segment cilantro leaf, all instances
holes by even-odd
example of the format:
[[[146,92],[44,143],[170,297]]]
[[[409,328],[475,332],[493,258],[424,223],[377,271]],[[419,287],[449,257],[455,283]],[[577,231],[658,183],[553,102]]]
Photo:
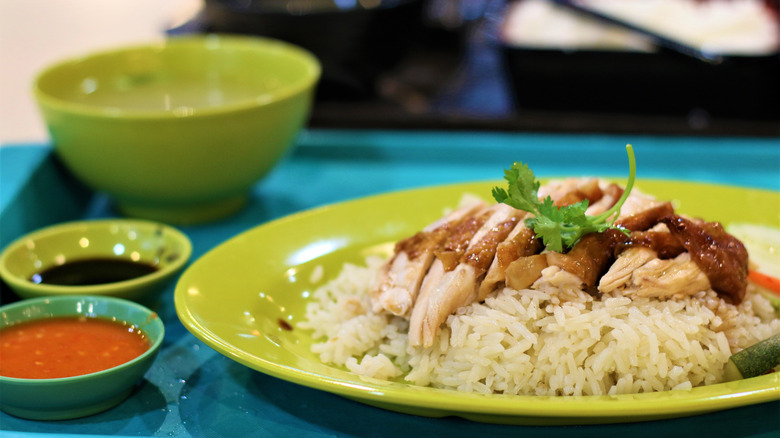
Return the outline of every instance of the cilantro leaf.
[[[553,200],[548,196],[540,202],[538,194],[540,185],[533,172],[526,164],[515,162],[510,169],[505,170],[504,178],[508,184],[507,189],[494,186],[492,193],[495,200],[500,203],[504,203],[520,210],[536,215],[526,219],[526,226],[534,230],[537,237],[541,239],[548,250],[560,252],[575,245],[583,235],[594,232],[603,232],[611,228],[618,229],[625,233],[628,231],[614,225],[621,208],[633,187],[636,170],[635,158],[632,146],[628,144],[626,148],[629,160],[629,179],[622,196],[612,208],[597,216],[589,216],[585,214],[588,206],[587,200],[564,207],[555,206]]]
[[[518,209],[532,213],[536,211],[536,205],[539,204],[538,197],[538,191],[540,184],[535,178],[533,171],[525,164],[515,162],[511,168],[506,170],[504,178],[508,183],[508,191],[497,187],[493,188],[493,195],[497,202],[506,203]]]

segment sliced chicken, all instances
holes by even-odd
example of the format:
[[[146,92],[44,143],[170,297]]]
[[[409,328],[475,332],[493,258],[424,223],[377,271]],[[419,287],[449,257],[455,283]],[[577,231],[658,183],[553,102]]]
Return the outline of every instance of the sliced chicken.
[[[424,286],[413,309],[410,321],[409,336],[410,345],[428,347],[432,345],[440,325],[458,308],[473,302],[477,299],[479,282],[485,274],[495,257],[496,249],[499,243],[503,242],[522,217],[522,212],[504,204],[497,204],[491,207],[489,217],[472,237],[458,263],[450,270],[448,264],[452,259],[442,259],[437,253],[437,261],[423,281]]]
[[[642,247],[633,247],[627,249],[620,254],[604,276],[599,280],[598,290],[603,293],[609,293],[619,288],[624,287],[630,283],[635,270],[652,260],[658,258],[658,254],[653,249]]]
[[[420,232],[409,238],[402,240],[396,245],[395,254],[381,269],[371,293],[372,305],[375,312],[387,311],[398,316],[408,316],[416,298],[423,278],[428,271],[434,257],[434,253],[451,234],[465,219],[479,210],[487,208],[487,204],[481,201],[470,203],[450,213],[441,219],[433,223]]]
[[[423,280],[410,320],[410,345],[430,345],[441,323],[458,308],[477,300],[481,301],[500,284],[506,282],[505,271],[512,262],[538,253],[542,248],[541,242],[535,238],[533,231],[525,227],[522,220],[527,214],[500,203],[495,214],[473,238],[466,254],[462,255],[456,251],[438,251],[427,275]],[[552,183],[540,188],[539,198],[549,196],[561,206],[587,199],[591,201],[599,199],[602,195],[597,179],[570,179]],[[511,269],[510,283],[517,283],[518,278],[529,276],[522,261]],[[531,268],[535,271],[538,266],[539,258],[532,258]],[[501,226],[492,228],[494,223],[501,223]]]
[[[603,196],[594,202],[589,203],[589,206],[586,211],[586,215],[595,216],[604,213],[615,205],[622,195],[625,190],[616,184],[612,183],[605,187],[602,191]]]
[[[417,234],[398,243],[394,255],[382,269],[371,295],[374,312],[387,312],[409,319],[409,345],[413,347],[431,347],[442,323],[460,307],[482,300],[502,285],[519,290],[531,287],[547,266],[555,266],[580,278],[586,290],[643,297],[666,297],[690,294],[711,288],[736,303],[742,300],[746,289],[747,254],[740,242],[726,233],[719,224],[695,221],[675,215],[672,205],[634,191],[623,205],[616,224],[622,228],[584,235],[567,253],[544,251],[541,242],[523,221],[530,215],[502,203],[489,206],[481,202],[456,210]],[[588,200],[588,215],[598,215],[614,206],[624,192],[620,186],[591,179],[571,178],[541,186],[538,193],[541,199],[550,196],[559,207]]]
[[[747,289],[748,255],[746,248],[738,239],[727,233],[718,222],[699,222],[677,215],[666,216],[662,221],[669,229],[672,235],[676,237],[689,253],[691,258],[706,275],[712,285],[712,289],[735,304],[739,304],[743,299]]]
[[[614,261],[617,249],[631,245],[631,238],[620,231],[613,229],[609,229],[602,233],[593,233],[583,236],[568,253],[549,252],[545,253],[547,264],[551,266],[557,266],[566,271],[577,276],[582,280],[586,290],[592,289]],[[674,211],[670,203],[651,203],[648,208],[630,215],[623,215],[615,224],[631,231],[640,231],[645,230],[655,225],[664,217]]]
[[[573,202],[566,203],[562,203],[566,197],[570,201],[574,200],[578,202],[586,198],[581,196],[579,200],[575,200],[574,197],[569,195],[578,191],[583,192],[580,188],[587,187],[592,179],[576,178],[569,178],[562,180],[553,180],[540,187],[537,194],[540,200],[550,196],[556,203],[556,205],[569,205]]]
[[[413,345],[420,345],[422,341],[422,333],[421,329],[430,298],[440,283],[444,275],[456,267],[459,259],[464,255],[470,242],[478,230],[488,219],[492,213],[492,209],[484,209],[466,218],[454,228],[441,247],[434,252],[436,256],[422,282],[410,316],[410,327],[417,327],[417,329],[409,331],[409,342]]]
[[[542,276],[542,271],[548,267],[547,258],[545,254],[536,254],[533,255],[521,257],[511,263],[505,270],[505,283],[507,287],[517,290],[522,290],[528,288],[537,280]]]
[[[649,209],[663,203],[648,195],[644,194],[636,188],[634,188],[621,207],[619,219],[635,215],[641,212]]]
[[[651,204],[645,204],[645,208],[638,211],[634,211],[630,214],[625,213],[621,210],[620,216],[616,222],[616,225],[632,231],[642,231],[650,229],[656,225],[664,218],[674,213],[673,205],[668,202],[659,203],[658,201]]]
[[[631,248],[642,247],[651,249],[656,253],[658,258],[665,259],[673,258],[685,251],[684,247],[677,238],[670,233],[665,225],[661,224],[653,229],[645,231],[632,232],[628,241],[619,243],[615,251],[620,254],[627,248]],[[662,230],[655,228],[663,228]]]
[[[707,276],[691,258],[690,253],[685,252],[672,259],[663,260],[658,258],[653,258],[642,265],[634,269],[622,290],[622,294],[626,296],[649,297],[669,298],[679,296],[692,295],[701,291],[709,290],[711,285]]]
[[[480,286],[478,299],[482,300],[491,292],[502,284],[506,285],[514,289],[525,289],[541,276],[541,271],[548,266],[545,257],[539,255],[543,248],[541,240],[536,238],[534,231],[522,224],[515,228],[507,239],[498,246],[495,259]],[[541,199],[549,195],[558,206],[570,205],[587,199],[589,204],[598,205],[605,210],[611,207],[619,198],[623,191],[615,183],[605,187],[606,191],[601,188],[598,179],[579,179],[571,178],[566,180],[552,183],[540,188],[539,195]]]
[[[563,180],[552,180],[541,186],[538,191],[538,195],[539,199],[543,199],[550,195],[554,200],[559,199],[566,194],[576,189],[578,185],[582,184],[582,180],[575,178],[568,178]]]
[[[599,290],[604,293],[624,288],[624,294],[648,297],[664,297],[691,294],[711,288],[735,304],[742,302],[747,286],[747,253],[742,243],[725,231],[720,224],[696,221],[674,214],[670,206],[659,205],[647,210],[643,217],[632,217],[621,220],[629,226],[643,227],[654,221],[660,222],[656,229],[648,231],[633,232],[628,240],[618,244],[616,251],[621,254],[600,281]]]
[[[585,180],[576,180],[577,182],[574,188],[564,192],[558,192],[551,195],[552,198],[557,206],[566,206],[575,204],[587,199],[590,205],[599,200],[604,196],[597,179],[593,178]],[[564,189],[568,189],[568,187],[563,185]]]
[[[506,239],[497,246],[496,251],[496,255],[479,287],[478,296],[478,300],[482,300],[489,294],[503,284],[509,285],[506,271],[509,266],[513,264],[516,260],[539,253],[542,249],[542,244],[540,240],[536,238],[533,230],[529,228],[521,221],[512,231]]]
[[[548,252],[544,253],[548,266],[558,266],[563,270],[579,277],[582,281],[586,291],[594,287],[601,276],[614,259],[614,248],[621,242],[628,239],[623,233],[614,229],[609,229],[602,233],[591,233],[584,236],[572,247],[568,253]]]

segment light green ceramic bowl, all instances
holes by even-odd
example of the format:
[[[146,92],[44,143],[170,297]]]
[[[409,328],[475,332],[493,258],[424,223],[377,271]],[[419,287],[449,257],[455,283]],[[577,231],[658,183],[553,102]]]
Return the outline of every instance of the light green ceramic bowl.
[[[14,416],[38,420],[60,420],[86,416],[100,412],[115,406],[131,394],[135,386],[143,377],[154,361],[164,338],[164,325],[154,312],[138,304],[125,300],[109,297],[66,296],[27,300],[0,307],[0,330],[17,323],[51,317],[73,316],[102,317],[135,326],[145,334],[151,343],[149,350],[133,360],[106,370],[74,377],[47,379],[28,379],[0,376],[0,409]]]
[[[285,154],[308,119],[321,68],[317,58],[301,48],[275,40],[247,37],[208,35],[170,38],[164,41],[98,53],[62,62],[47,68],[34,79],[34,93],[58,154],[67,167],[88,186],[113,196],[122,212],[127,215],[172,223],[194,223],[218,219],[237,211],[245,202],[249,188],[265,175]]]
[[[163,290],[185,266],[192,252],[192,245],[188,237],[180,231],[165,224],[143,220],[127,219],[96,220],[69,222],[45,228],[31,233],[18,239],[7,246],[0,255],[0,277],[22,298],[62,295],[99,295],[119,297],[131,300],[144,300]],[[155,272],[137,278],[109,283],[79,286],[36,283],[31,280],[32,276],[50,267],[74,261],[97,258],[116,258],[149,264],[157,268]]]

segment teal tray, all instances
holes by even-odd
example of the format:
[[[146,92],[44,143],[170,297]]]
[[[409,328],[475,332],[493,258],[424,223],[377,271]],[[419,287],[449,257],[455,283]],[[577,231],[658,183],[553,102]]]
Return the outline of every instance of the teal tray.
[[[593,175],[625,178],[627,169],[624,147],[628,141],[635,146],[639,178],[666,178],[738,185],[780,191],[780,140],[774,138],[657,137],[616,135],[572,135],[466,132],[416,132],[312,130],[302,133],[296,148],[270,175],[254,187],[248,207],[228,220],[200,226],[182,227],[194,243],[193,260],[234,235],[278,217],[317,206],[400,189],[456,182],[501,179],[504,169],[514,161],[527,161],[539,176]],[[293,436],[298,437],[395,437],[408,435],[462,437],[487,436],[632,436],[780,436],[780,400],[697,416],[660,421],[590,426],[510,426],[477,423],[458,418],[432,419],[382,410],[264,375],[220,355],[187,332],[175,316],[172,287],[148,305],[159,313],[166,325],[166,339],[156,362],[132,396],[114,409],[82,419],[52,422],[28,421],[0,413],[0,437],[80,436],[239,437]],[[65,171],[48,145],[11,145],[0,148],[0,246],[31,230],[62,221],[117,216],[110,198],[84,188]],[[4,304],[18,299],[4,285],[0,299]]]

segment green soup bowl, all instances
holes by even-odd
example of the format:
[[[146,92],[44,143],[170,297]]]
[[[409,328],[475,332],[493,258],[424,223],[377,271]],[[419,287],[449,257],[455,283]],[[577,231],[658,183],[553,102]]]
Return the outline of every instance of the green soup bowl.
[[[174,37],[153,43],[101,52],[61,62],[46,68],[35,77],[33,91],[57,154],[75,176],[93,189],[112,195],[121,214],[177,224],[205,222],[220,219],[237,211],[245,204],[250,189],[282,159],[294,144],[298,134],[308,121],[315,89],[321,74],[320,62],[307,51],[291,44],[266,38],[217,35]]]
[[[131,394],[155,360],[163,340],[165,331],[163,323],[157,315],[149,309],[131,301],[111,297],[81,296],[63,296],[25,300],[0,307],[0,331],[18,324],[47,318],[62,317],[103,318],[140,330],[148,342],[149,348],[139,356],[121,364],[101,371],[71,377],[53,378],[23,378],[0,375],[0,410],[18,417],[36,420],[63,420],[91,415],[111,408],[122,402]]]
[[[140,219],[103,219],[69,222],[51,226],[33,232],[19,238],[8,245],[0,254],[0,276],[16,294],[23,298],[65,295],[95,295],[110,296],[137,301],[150,300],[170,285],[187,263],[192,253],[192,244],[188,237],[178,229],[166,224]]]

